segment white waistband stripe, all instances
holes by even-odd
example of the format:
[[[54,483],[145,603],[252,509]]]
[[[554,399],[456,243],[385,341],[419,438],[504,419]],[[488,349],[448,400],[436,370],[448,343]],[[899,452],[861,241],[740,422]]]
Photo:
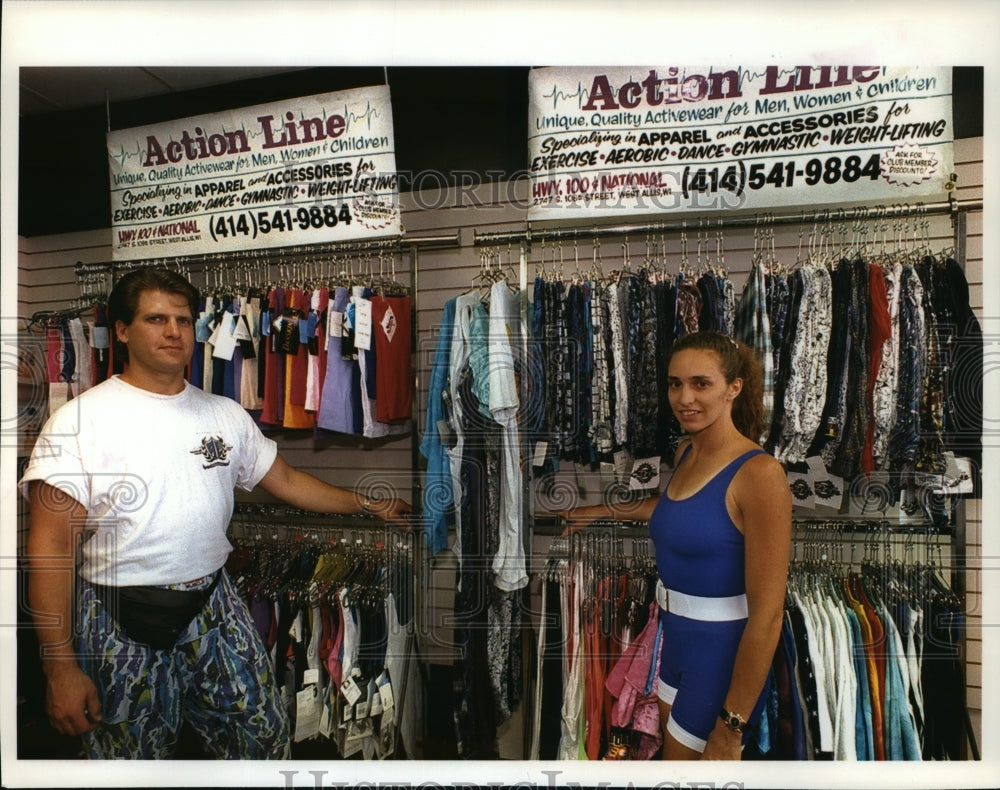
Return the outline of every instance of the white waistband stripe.
[[[690,595],[666,588],[659,580],[656,587],[656,598],[660,608],[673,614],[695,620],[710,621],[728,621],[746,619],[748,615],[748,606],[745,594],[731,597],[706,597]]]

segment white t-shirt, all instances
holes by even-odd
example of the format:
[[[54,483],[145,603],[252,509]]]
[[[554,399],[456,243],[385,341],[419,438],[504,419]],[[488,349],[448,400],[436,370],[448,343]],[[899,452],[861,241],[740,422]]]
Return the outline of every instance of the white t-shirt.
[[[49,418],[36,444],[20,486],[26,495],[28,480],[42,480],[79,501],[87,510],[87,528],[95,531],[84,541],[82,575],[90,582],[109,585],[168,584],[199,578],[222,567],[232,547],[225,534],[233,511],[233,491],[236,486],[249,491],[265,476],[277,456],[276,442],[265,437],[244,409],[232,399],[209,394],[189,384],[177,395],[160,395],[132,386],[115,376],[67,403]]]

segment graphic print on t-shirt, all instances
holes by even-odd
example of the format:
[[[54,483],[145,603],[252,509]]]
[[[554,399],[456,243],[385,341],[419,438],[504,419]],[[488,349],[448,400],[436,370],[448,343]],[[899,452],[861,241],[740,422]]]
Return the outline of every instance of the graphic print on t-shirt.
[[[228,466],[230,462],[228,452],[232,449],[231,445],[226,444],[221,436],[209,437],[207,436],[203,438],[200,446],[190,451],[193,454],[203,455],[208,463],[203,464],[203,469],[208,469],[220,466]]]

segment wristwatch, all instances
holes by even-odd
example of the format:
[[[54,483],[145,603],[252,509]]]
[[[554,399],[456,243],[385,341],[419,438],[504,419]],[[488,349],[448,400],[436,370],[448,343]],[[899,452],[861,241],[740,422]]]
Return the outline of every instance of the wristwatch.
[[[720,712],[720,717],[726,726],[732,731],[736,733],[743,733],[748,728],[749,724],[740,714],[728,711],[724,706]]]

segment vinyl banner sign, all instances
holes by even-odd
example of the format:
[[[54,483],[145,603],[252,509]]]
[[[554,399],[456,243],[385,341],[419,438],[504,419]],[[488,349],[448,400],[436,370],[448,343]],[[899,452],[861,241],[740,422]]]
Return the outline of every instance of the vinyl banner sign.
[[[860,202],[914,202],[924,196],[944,193],[953,170],[951,68],[856,66],[662,67],[544,68],[532,70],[529,79],[529,220],[548,220],[724,209],[755,209]]]
[[[108,133],[107,142],[110,167],[113,257],[121,260],[167,257],[330,242],[399,235],[400,221],[392,116],[388,86],[378,86],[301,98]]]

